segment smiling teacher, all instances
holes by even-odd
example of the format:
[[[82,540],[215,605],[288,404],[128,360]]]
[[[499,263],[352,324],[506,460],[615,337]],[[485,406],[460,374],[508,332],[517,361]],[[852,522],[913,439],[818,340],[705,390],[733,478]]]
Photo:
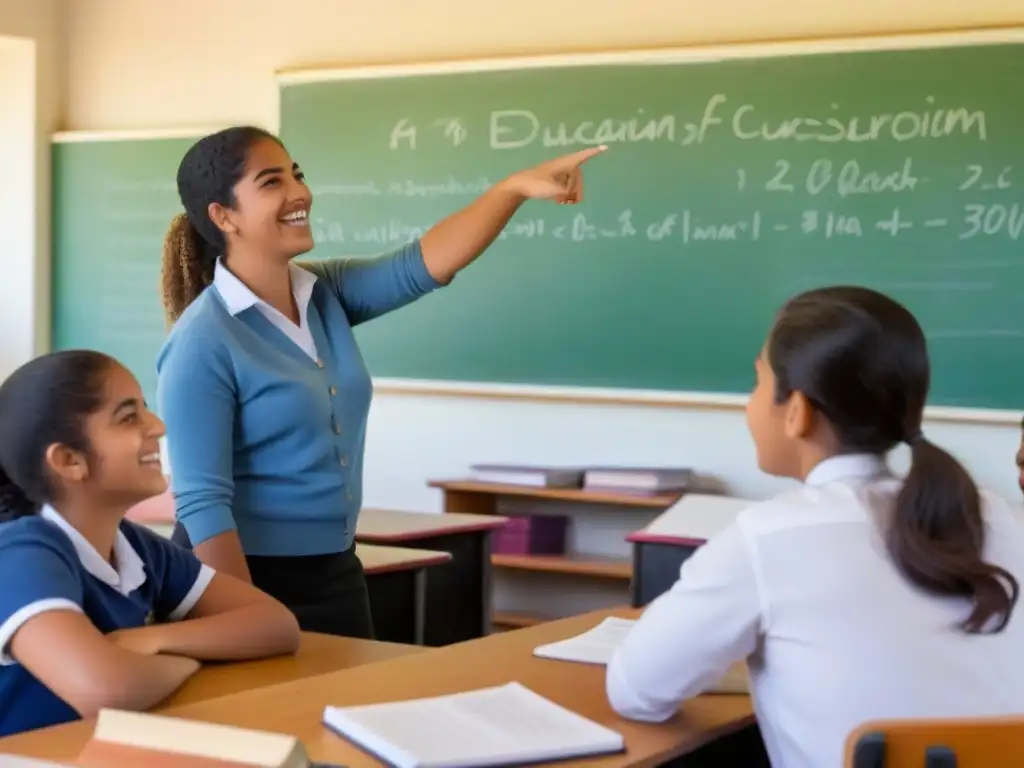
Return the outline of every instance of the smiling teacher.
[[[177,171],[177,188],[185,213],[175,218],[166,237],[162,268],[163,304],[168,319],[174,325],[157,360],[159,408],[166,427],[179,540],[190,541],[200,559],[218,571],[246,579],[292,609],[303,630],[359,637],[374,636],[365,579],[353,543],[362,499],[363,452],[372,385],[351,328],[407,304],[448,282],[491,244],[523,202],[534,197],[570,204],[582,199],[581,165],[605,148],[587,149],[508,176],[467,206],[395,252],[373,258],[343,258],[296,266],[291,260],[314,247],[308,218],[313,198],[299,168],[276,137],[256,127],[235,127],[204,137],[187,151]]]

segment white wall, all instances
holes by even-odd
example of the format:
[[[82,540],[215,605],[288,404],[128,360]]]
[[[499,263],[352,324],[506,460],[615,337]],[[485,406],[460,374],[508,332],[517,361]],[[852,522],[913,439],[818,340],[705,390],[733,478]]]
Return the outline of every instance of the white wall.
[[[0,229],[4,234],[3,246],[0,250],[0,274],[4,275],[4,298],[0,305],[0,327],[3,331],[0,344],[0,380],[33,356],[36,339],[36,285],[37,263],[43,260],[41,252],[37,254],[37,225],[35,210],[37,181],[36,90],[36,43],[30,38],[0,37],[0,168],[4,168],[4,183],[0,185]]]
[[[68,129],[156,128],[246,122],[274,125],[276,104],[273,71],[317,64],[374,63],[841,35],[1024,23],[1022,0],[785,0],[558,0],[524,0],[511,4],[463,0],[376,0],[372,2],[331,0],[177,0],[171,4],[120,0],[72,0],[67,21]],[[473,461],[683,463],[725,476],[737,494],[759,497],[781,486],[757,472],[740,411],[583,405],[417,396],[377,396],[371,418],[366,481],[366,503],[425,510],[438,509],[439,496],[425,487],[426,478],[459,475]],[[1013,457],[1020,434],[1016,426],[927,425],[927,434],[965,458],[980,480],[1011,497],[1017,496]]]
[[[3,301],[0,305],[0,380],[49,344],[50,159],[48,137],[59,125],[63,96],[63,0],[0,0],[0,166],[5,174],[0,197],[0,232],[5,233],[0,255],[0,271],[3,281]]]

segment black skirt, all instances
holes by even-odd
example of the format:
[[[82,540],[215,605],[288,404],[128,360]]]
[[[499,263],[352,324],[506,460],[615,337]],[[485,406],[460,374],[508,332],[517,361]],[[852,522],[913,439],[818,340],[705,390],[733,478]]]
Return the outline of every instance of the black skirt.
[[[302,630],[340,636],[373,639],[374,632],[367,587],[363,568],[353,546],[343,552],[323,555],[293,556],[245,556],[254,586],[277,599],[294,613]],[[176,524],[171,539],[180,545],[192,548],[183,526]]]

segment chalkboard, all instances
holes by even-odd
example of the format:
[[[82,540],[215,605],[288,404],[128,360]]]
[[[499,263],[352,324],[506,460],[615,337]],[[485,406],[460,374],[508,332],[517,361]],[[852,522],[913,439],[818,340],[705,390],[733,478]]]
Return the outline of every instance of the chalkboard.
[[[927,329],[934,367],[933,404],[1009,408],[1024,405],[1024,312],[1024,99],[1024,44],[1001,43],[688,60],[686,52],[619,58],[597,56],[502,66],[312,73],[281,77],[281,133],[315,192],[316,256],[384,251],[412,238],[513,170],[599,142],[611,148],[587,167],[585,203],[575,207],[528,202],[494,247],[445,289],[356,331],[369,368],[375,377],[730,393],[749,392],[755,358],[778,305],[797,291],[824,284],[857,283],[879,288],[909,305]]]
[[[181,210],[174,181],[181,157],[198,136],[163,138],[78,138],[73,134],[52,143],[53,245],[52,274],[52,345],[53,349],[90,348],[110,354],[127,366],[137,377],[151,406],[155,407],[156,355],[166,334],[158,286],[163,239],[172,217]]]

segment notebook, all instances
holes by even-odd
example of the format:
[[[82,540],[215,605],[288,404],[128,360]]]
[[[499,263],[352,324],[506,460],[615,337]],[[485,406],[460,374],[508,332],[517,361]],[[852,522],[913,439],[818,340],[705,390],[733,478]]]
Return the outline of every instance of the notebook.
[[[475,768],[479,766],[514,765],[620,752],[625,749],[624,738],[620,734],[546,699],[518,682],[512,682],[504,685],[442,696],[370,705],[324,708],[323,724],[369,753],[397,768]]]

